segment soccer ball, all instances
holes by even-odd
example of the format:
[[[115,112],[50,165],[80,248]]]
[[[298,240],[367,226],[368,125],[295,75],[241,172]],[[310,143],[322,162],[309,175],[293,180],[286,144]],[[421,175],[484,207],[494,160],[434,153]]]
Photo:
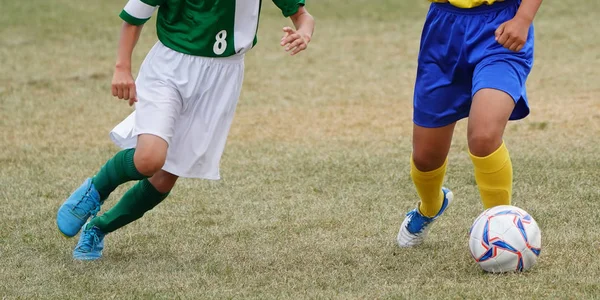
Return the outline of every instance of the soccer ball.
[[[501,205],[486,210],[477,217],[470,229],[469,247],[472,256],[482,269],[488,272],[496,273],[528,270],[535,265],[541,250],[541,232],[535,220],[525,211],[515,206]]]

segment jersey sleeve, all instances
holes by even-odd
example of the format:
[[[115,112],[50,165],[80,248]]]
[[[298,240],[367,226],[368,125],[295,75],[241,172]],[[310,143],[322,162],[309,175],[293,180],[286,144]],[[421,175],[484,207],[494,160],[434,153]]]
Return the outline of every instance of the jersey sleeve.
[[[305,0],[273,0],[277,7],[279,7],[285,17],[288,17],[297,13],[299,9],[300,6],[304,6],[305,4]]]
[[[119,17],[129,24],[138,26],[143,24],[150,19],[150,18],[156,10],[165,0],[129,0],[128,2],[120,14]]]

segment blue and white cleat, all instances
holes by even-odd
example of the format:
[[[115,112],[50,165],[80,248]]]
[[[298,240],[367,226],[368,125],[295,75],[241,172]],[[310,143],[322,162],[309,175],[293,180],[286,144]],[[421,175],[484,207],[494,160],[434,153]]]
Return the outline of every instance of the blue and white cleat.
[[[87,222],[86,224],[77,245],[73,251],[73,258],[79,260],[96,260],[102,257],[102,251],[104,247],[104,239],[105,235],[98,227],[94,226],[87,228]]]
[[[77,189],[71,195],[61,206],[58,211],[56,222],[61,233],[68,237],[72,237],[76,235],[91,216],[95,216],[100,209],[100,196],[93,184],[91,179],[89,178]]]
[[[442,215],[453,200],[453,194],[448,188],[441,188],[444,194],[444,198],[442,206],[439,212],[432,218],[424,216],[418,211],[418,207],[406,214],[406,217],[402,223],[397,238],[397,244],[401,247],[413,247],[421,244],[426,236],[431,224],[440,216]]]

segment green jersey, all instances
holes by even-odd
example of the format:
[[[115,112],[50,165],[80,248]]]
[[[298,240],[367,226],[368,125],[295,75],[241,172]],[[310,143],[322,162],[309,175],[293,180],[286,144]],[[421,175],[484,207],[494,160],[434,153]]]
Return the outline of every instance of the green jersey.
[[[129,0],[120,15],[123,20],[133,25],[142,25],[150,18],[157,8],[157,34],[160,41],[166,46],[178,52],[197,56],[212,57],[225,57],[243,53],[249,50],[255,45],[262,0]],[[298,11],[299,7],[305,4],[305,0],[272,0],[287,18]]]

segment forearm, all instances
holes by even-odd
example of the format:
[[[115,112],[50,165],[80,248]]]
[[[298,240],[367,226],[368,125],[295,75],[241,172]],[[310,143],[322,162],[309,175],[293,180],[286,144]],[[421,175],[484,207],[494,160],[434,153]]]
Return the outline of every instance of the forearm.
[[[116,66],[118,68],[131,69],[131,61],[133,50],[138,40],[142,30],[143,25],[135,26],[137,25],[132,25],[126,22],[123,22],[118,47]]]
[[[522,0],[522,2],[519,8],[515,17],[521,18],[526,21],[530,23],[533,22],[533,21],[538,10],[541,5],[543,0]]]
[[[315,21],[313,17],[302,6],[299,11],[294,15],[290,17],[296,29],[296,31],[309,41],[312,37],[314,31],[315,25]]]

